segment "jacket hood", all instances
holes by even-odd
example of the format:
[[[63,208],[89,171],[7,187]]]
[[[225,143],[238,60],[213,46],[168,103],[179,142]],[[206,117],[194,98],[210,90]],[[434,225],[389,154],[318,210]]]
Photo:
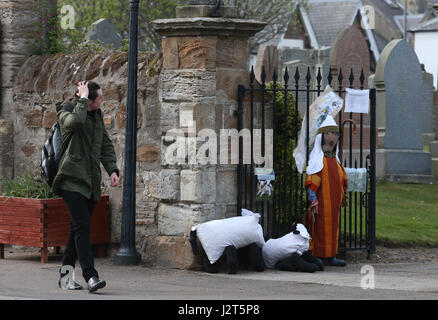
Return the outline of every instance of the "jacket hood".
[[[60,111],[60,110],[65,104],[69,104],[74,107],[76,104],[78,100],[76,97],[75,97],[68,99],[64,99],[59,101],[55,103],[56,108],[56,112]]]

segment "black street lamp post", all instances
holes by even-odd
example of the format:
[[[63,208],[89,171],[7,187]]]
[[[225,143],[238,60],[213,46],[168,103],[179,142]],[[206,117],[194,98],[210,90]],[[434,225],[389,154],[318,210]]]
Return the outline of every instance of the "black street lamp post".
[[[125,141],[125,163],[123,183],[123,204],[121,234],[121,244],[119,249],[114,258],[114,263],[120,265],[137,265],[141,260],[141,255],[136,251],[135,242],[135,226],[136,204],[136,153],[137,131],[137,44],[139,0],[130,0],[130,37],[128,67],[128,86],[127,103]]]

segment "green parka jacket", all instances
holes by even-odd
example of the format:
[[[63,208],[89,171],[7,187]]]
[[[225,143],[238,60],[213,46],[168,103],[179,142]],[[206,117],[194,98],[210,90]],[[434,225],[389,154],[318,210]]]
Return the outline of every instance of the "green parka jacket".
[[[101,194],[101,172],[100,163],[102,163],[105,169],[110,176],[115,171],[119,176],[119,171],[116,164],[116,156],[112,142],[108,135],[104,125],[102,113],[100,109],[88,112],[88,100],[85,98],[79,99],[73,98],[66,102],[60,102],[56,104],[57,120],[60,126],[62,134],[62,150],[65,150],[59,164],[59,169],[52,186],[52,191],[59,195],[61,190],[78,192],[93,201],[97,202]]]

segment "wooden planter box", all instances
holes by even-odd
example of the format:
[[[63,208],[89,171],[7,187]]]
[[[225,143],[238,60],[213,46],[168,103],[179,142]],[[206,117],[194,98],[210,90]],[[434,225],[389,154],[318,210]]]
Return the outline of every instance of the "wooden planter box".
[[[20,198],[0,196],[0,258],[4,259],[4,244],[38,247],[41,248],[41,263],[47,263],[48,257],[48,247],[55,247],[56,252],[62,246],[66,245],[70,229],[70,216],[62,198],[52,199],[40,199]],[[110,241],[110,226],[109,203],[109,196],[101,196],[93,212],[91,220],[91,243],[98,248],[98,256],[103,256],[106,246]]]

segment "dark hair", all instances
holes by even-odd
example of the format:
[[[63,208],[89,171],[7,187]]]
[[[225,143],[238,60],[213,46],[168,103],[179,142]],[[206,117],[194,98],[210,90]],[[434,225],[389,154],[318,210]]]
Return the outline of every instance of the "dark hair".
[[[97,91],[102,88],[96,83],[91,81],[88,82],[88,86],[89,92],[88,99],[93,100],[95,100],[98,96],[98,95]],[[77,89],[75,94],[76,96],[78,95],[78,91]]]

